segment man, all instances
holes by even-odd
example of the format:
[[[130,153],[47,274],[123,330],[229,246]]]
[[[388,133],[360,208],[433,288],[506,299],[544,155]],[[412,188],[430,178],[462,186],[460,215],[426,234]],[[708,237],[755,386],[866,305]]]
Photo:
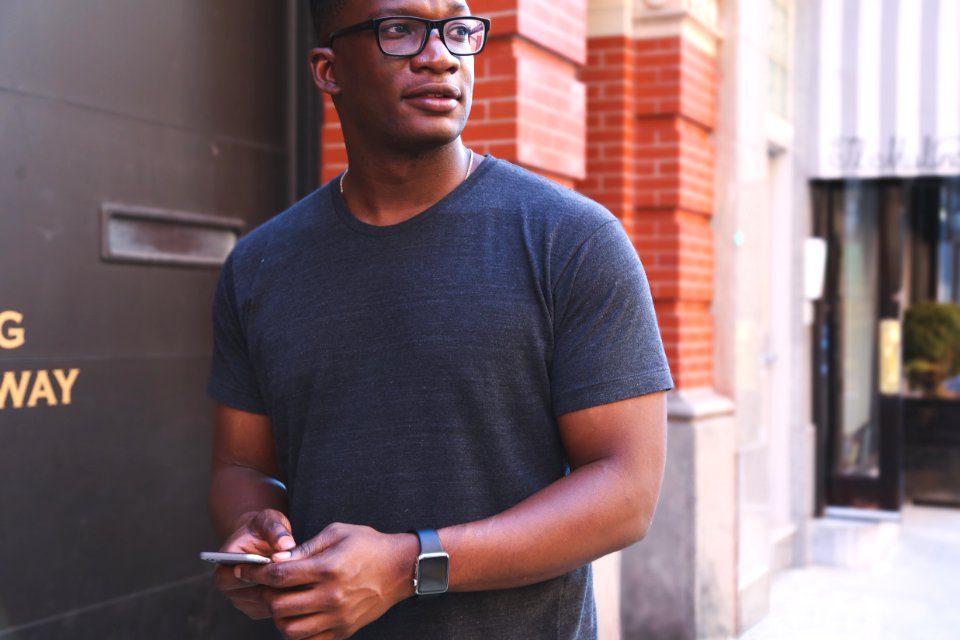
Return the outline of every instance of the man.
[[[319,0],[312,3],[322,47],[312,53],[313,78],[338,108],[350,163],[344,174],[241,240],[223,269],[214,306],[215,350],[209,392],[219,402],[210,501],[214,524],[227,540],[221,549],[272,555],[273,564],[217,568],[215,584],[252,619],[272,617],[286,638],[585,639],[597,635],[589,561],[641,539],[650,523],[659,489],[665,449],[665,398],[670,380],[644,272],[618,221],[597,204],[507,163],[474,155],[459,139],[472,103],[474,57],[484,46],[489,25],[459,0]]]

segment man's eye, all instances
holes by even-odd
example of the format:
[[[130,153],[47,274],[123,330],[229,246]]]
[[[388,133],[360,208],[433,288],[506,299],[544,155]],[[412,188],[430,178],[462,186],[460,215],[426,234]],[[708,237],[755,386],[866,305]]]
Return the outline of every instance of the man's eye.
[[[389,23],[381,26],[380,31],[381,35],[392,37],[405,37],[411,35],[412,31],[409,25],[401,23]]]
[[[450,25],[446,31],[446,37],[455,39],[459,41],[465,41],[471,34],[471,29],[464,25]]]

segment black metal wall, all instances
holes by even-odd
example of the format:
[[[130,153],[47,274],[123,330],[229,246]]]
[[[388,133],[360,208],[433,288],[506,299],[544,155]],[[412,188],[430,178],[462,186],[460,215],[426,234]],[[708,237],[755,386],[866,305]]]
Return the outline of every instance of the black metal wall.
[[[288,195],[288,3],[258,0],[0,0],[0,535],[0,638],[240,638],[269,636],[270,625],[250,626],[208,586],[209,568],[196,559],[198,550],[217,546],[206,516],[205,496],[210,450],[211,406],[203,391],[209,359],[209,305],[218,269],[150,264],[151,252],[181,254],[186,262],[204,249],[203,233],[225,234],[190,222],[134,223],[118,241],[143,247],[145,263],[104,261],[102,206],[107,203],[244,220],[248,229],[286,206]]]

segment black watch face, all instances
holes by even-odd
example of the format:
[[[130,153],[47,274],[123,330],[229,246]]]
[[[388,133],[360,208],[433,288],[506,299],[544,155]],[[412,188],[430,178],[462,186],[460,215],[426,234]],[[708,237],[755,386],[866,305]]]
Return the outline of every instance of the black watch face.
[[[449,558],[447,554],[428,554],[421,557],[419,563],[419,583],[417,591],[421,594],[442,593],[446,591],[448,586],[449,572]]]

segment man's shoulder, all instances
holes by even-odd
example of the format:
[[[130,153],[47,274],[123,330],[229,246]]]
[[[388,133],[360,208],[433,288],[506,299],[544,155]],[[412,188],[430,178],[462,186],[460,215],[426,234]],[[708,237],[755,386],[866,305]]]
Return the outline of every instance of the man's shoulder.
[[[330,207],[330,182],[292,205],[287,209],[266,221],[241,238],[233,250],[232,258],[234,262],[243,262],[253,259],[259,262],[264,256],[293,250],[308,231],[317,226],[323,218],[322,213],[325,207]]]
[[[500,209],[519,209],[524,215],[543,219],[543,222],[595,228],[616,219],[605,207],[581,194],[529,170],[504,160],[492,159],[493,165],[485,181],[482,196],[490,206]]]
[[[567,257],[602,228],[621,229],[616,217],[603,206],[581,194],[533,172],[503,160],[494,159],[488,170],[482,177],[482,188],[477,190],[474,196],[477,208],[483,211],[502,233],[509,233],[511,229],[522,229],[521,233],[528,239],[539,239],[530,246],[538,246],[560,259]]]

